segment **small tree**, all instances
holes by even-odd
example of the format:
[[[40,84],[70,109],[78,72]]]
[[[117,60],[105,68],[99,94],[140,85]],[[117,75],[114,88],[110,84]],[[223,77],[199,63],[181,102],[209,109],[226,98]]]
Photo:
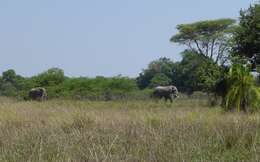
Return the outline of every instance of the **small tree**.
[[[260,93],[259,89],[256,85],[254,77],[250,74],[250,72],[247,68],[240,64],[236,64],[231,67],[227,77],[228,85],[228,89],[227,94],[225,100],[225,106],[228,110],[232,110],[236,109],[238,111],[242,111],[247,112],[250,110],[248,109],[253,110],[257,108],[260,108]]]
[[[152,78],[152,79],[150,83],[150,87],[162,86],[166,86],[170,84],[171,84],[171,79],[166,76],[165,74],[161,73],[157,74]]]
[[[62,83],[65,79],[64,73],[62,69],[56,68],[52,68],[32,78],[36,84],[36,86],[44,86],[42,87],[51,86],[55,86]]]
[[[164,74],[166,77],[171,79],[173,76],[173,70],[176,65],[173,61],[168,58],[162,57],[157,60],[153,61],[150,64],[149,62],[148,68],[143,70],[139,75],[136,80],[137,82],[138,87],[141,89],[148,88],[146,87],[150,86],[152,80],[155,76],[159,74],[159,75]]]
[[[8,82],[15,83],[16,75],[15,71],[12,69],[10,69],[8,70],[4,72],[3,71],[2,78],[4,82]]]
[[[19,94],[25,86],[25,80],[27,79],[21,76],[16,74],[16,72],[12,69],[6,70],[8,71],[3,72],[0,83],[0,94],[2,95],[15,97],[14,96],[20,95]]]
[[[187,50],[182,53],[183,58],[181,62],[173,69],[173,78],[172,78],[174,85],[176,85],[180,91],[191,93],[194,91],[203,91],[207,92],[211,90],[220,76],[222,75],[223,71],[221,67],[220,67],[216,64],[210,59],[202,56],[197,53],[192,51]]]

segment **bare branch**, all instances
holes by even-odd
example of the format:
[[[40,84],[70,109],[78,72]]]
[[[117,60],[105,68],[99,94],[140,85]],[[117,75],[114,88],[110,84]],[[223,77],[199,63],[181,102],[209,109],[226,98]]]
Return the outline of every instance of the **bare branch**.
[[[198,42],[196,41],[198,40],[194,40],[195,43],[197,48],[198,48],[198,50],[200,54],[205,56],[205,55],[202,50],[199,46]]]
[[[211,45],[211,47],[210,58],[213,59],[214,47],[215,43],[215,39],[213,39]]]

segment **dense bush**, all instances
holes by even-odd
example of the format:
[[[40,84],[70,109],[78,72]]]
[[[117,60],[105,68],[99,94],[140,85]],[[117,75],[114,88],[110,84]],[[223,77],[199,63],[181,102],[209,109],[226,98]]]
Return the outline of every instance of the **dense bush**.
[[[226,108],[230,110],[236,109],[237,111],[241,111],[241,110],[245,112],[252,111],[259,108],[260,106],[260,93],[259,89],[256,85],[255,79],[254,78],[250,73],[249,69],[239,64],[234,64],[230,69],[227,79],[228,83],[228,89],[225,102],[226,102]]]
[[[211,60],[203,57],[191,51],[186,51],[182,53],[183,59],[179,62],[174,62],[167,58],[161,58],[151,62],[148,66],[136,79],[132,78],[118,76],[116,77],[106,77],[98,76],[94,78],[82,77],[73,78],[65,76],[63,70],[58,68],[52,68],[44,72],[32,77],[26,78],[16,74],[14,70],[8,70],[3,73],[0,79],[0,95],[23,98],[27,97],[29,89],[36,87],[42,87],[46,88],[48,94],[48,98],[68,98],[81,99],[104,100],[108,100],[138,98],[147,99],[152,88],[159,85],[168,85],[172,84],[177,86],[179,90],[183,92],[204,91],[210,91],[222,73],[222,68],[220,67]]]
[[[83,77],[77,78],[70,78],[66,79],[62,85],[64,89],[62,93],[62,97],[63,96],[82,99],[83,98],[108,100],[122,98],[127,97],[128,94],[134,91],[137,91],[137,87],[134,79],[132,79],[125,77],[116,77],[108,78],[97,76],[99,77],[93,78],[87,78]]]
[[[157,60],[150,63],[147,69],[142,72],[137,79],[137,85],[141,88],[153,87],[159,85],[167,85],[172,84],[178,87],[179,90],[183,92],[191,93],[195,91],[204,91],[208,92],[211,91],[217,81],[223,73],[224,69],[215,63],[210,59],[202,56],[193,51],[186,50],[182,53],[183,59],[179,62],[174,62],[167,58],[161,58]]]
[[[14,70],[9,70],[5,71],[0,79],[0,95],[7,96],[23,98],[27,96],[30,89],[34,87],[42,87],[47,88],[48,98],[63,98],[86,99],[96,99],[107,100],[128,98],[138,93],[138,90],[135,79],[133,79],[126,77],[115,77],[107,78],[100,76],[93,78],[80,77],[78,78],[70,78],[65,76],[63,70],[56,68],[52,68],[38,75],[34,76],[30,78],[25,78],[20,76],[16,74]],[[144,94],[141,91],[140,94]]]
[[[171,83],[171,79],[173,76],[173,70],[175,66],[175,63],[168,58],[162,57],[157,60],[153,61],[150,64],[149,62],[148,68],[143,70],[139,75],[137,78],[137,84],[140,89],[144,89],[148,87],[153,87],[159,84],[162,85],[170,84]]]

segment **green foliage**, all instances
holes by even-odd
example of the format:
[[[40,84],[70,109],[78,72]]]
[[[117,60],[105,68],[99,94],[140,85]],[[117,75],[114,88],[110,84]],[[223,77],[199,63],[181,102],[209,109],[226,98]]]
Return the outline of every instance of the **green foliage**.
[[[257,64],[260,64],[260,38],[259,40],[260,34],[260,4],[259,2],[245,10],[241,10],[240,13],[240,19],[239,26],[235,31],[234,35],[235,39],[234,38],[235,44],[233,50],[236,55],[245,56],[249,58],[250,58],[255,54],[257,54],[258,59],[257,60]]]
[[[6,82],[2,84],[1,87],[1,95],[8,96],[16,96],[17,94],[17,90],[13,84],[9,82]]]
[[[183,57],[183,58],[174,71],[173,83],[182,91],[189,92],[187,93],[191,93],[194,91],[209,91],[212,89],[216,82],[223,72],[223,69],[216,64],[211,60],[206,58],[191,51],[185,51],[182,53]]]
[[[160,83],[164,84],[164,85],[172,83],[170,81],[170,80],[173,76],[173,70],[175,66],[175,63],[168,58],[162,57],[157,60],[153,61],[149,64],[147,69],[143,70],[143,72],[139,74],[139,75],[137,78],[137,84],[140,89],[142,89],[146,88],[150,86],[152,87],[159,84]]]
[[[18,96],[20,92],[24,89],[26,85],[25,86],[25,81],[26,79],[19,75],[17,75],[13,69],[11,69],[4,72],[3,72],[2,76],[0,80],[0,93],[1,95],[10,96]]]
[[[57,85],[57,84],[61,84],[65,79],[64,73],[62,69],[56,68],[52,68],[32,78],[34,81],[37,87],[38,86],[43,87]]]
[[[228,74],[228,89],[225,101],[226,101],[226,108],[230,110],[236,109],[238,111],[242,110],[243,111],[248,112],[249,110],[253,110],[260,107],[260,90],[256,85],[255,80],[248,69],[242,65],[240,64],[234,64],[230,69],[229,73]]]
[[[9,82],[14,83],[16,78],[16,74],[14,70],[12,69],[10,69],[8,70],[4,72],[3,71],[2,78],[4,82]]]
[[[137,79],[137,84],[141,89],[149,87],[153,87],[159,85],[168,85],[172,84],[178,87],[179,91],[191,93],[194,91],[211,91],[218,79],[224,72],[223,68],[219,66],[210,59],[204,57],[200,55],[195,52],[187,50],[182,53],[183,58],[182,61],[175,63],[166,58],[161,58],[157,60],[150,63],[147,69],[142,72]]]
[[[28,85],[26,91],[28,92],[29,89],[36,87],[42,87],[46,88],[48,95],[49,98],[57,97],[61,97],[61,94],[63,90],[62,84],[65,80],[66,78],[62,69],[56,68],[52,68],[36,76],[33,76],[27,83]],[[28,93],[24,94],[27,95],[27,94]]]
[[[171,84],[171,79],[164,74],[162,73],[157,73],[159,74],[155,74],[155,76],[151,79],[150,83],[150,87],[162,86],[166,86]]]
[[[186,45],[189,49],[197,53],[198,54],[211,59],[216,63],[224,64],[226,61],[229,53],[227,52],[230,50],[230,46],[229,46],[231,38],[231,32],[233,29],[233,25],[234,27],[235,20],[231,19],[216,19],[218,20],[213,20],[199,21],[194,23],[188,24],[181,24],[176,27],[179,31],[179,32],[171,38],[171,42],[178,43],[182,45]]]
[[[65,98],[88,99],[94,99],[109,100],[123,98],[134,97],[133,94],[138,91],[136,80],[126,77],[121,77],[119,76],[115,77],[107,78],[100,76],[93,78],[87,78],[83,77],[75,78],[70,78],[65,76],[63,70],[58,68],[52,68],[38,75],[34,76],[30,78],[24,78],[16,74],[14,70],[8,70],[4,72],[2,77],[0,77],[0,95],[24,98],[28,97],[28,93],[31,88],[38,87],[43,87],[47,90],[48,98]]]
[[[64,88],[62,92],[62,96],[65,96],[75,98],[83,98],[96,99],[100,99],[109,100],[122,97],[127,97],[127,94],[131,93],[133,91],[137,91],[137,86],[135,81],[136,80],[125,77],[114,77],[110,78],[100,77],[101,76],[94,78],[85,78],[85,77],[66,79],[65,82],[60,86]]]

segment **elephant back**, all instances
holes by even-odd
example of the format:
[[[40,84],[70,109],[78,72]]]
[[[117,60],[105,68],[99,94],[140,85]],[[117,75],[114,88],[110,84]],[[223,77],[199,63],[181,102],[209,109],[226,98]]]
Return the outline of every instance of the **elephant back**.
[[[35,87],[37,88],[33,88],[30,90],[28,95],[29,99],[34,100],[43,100],[47,98],[47,93],[45,88],[41,87]]]

